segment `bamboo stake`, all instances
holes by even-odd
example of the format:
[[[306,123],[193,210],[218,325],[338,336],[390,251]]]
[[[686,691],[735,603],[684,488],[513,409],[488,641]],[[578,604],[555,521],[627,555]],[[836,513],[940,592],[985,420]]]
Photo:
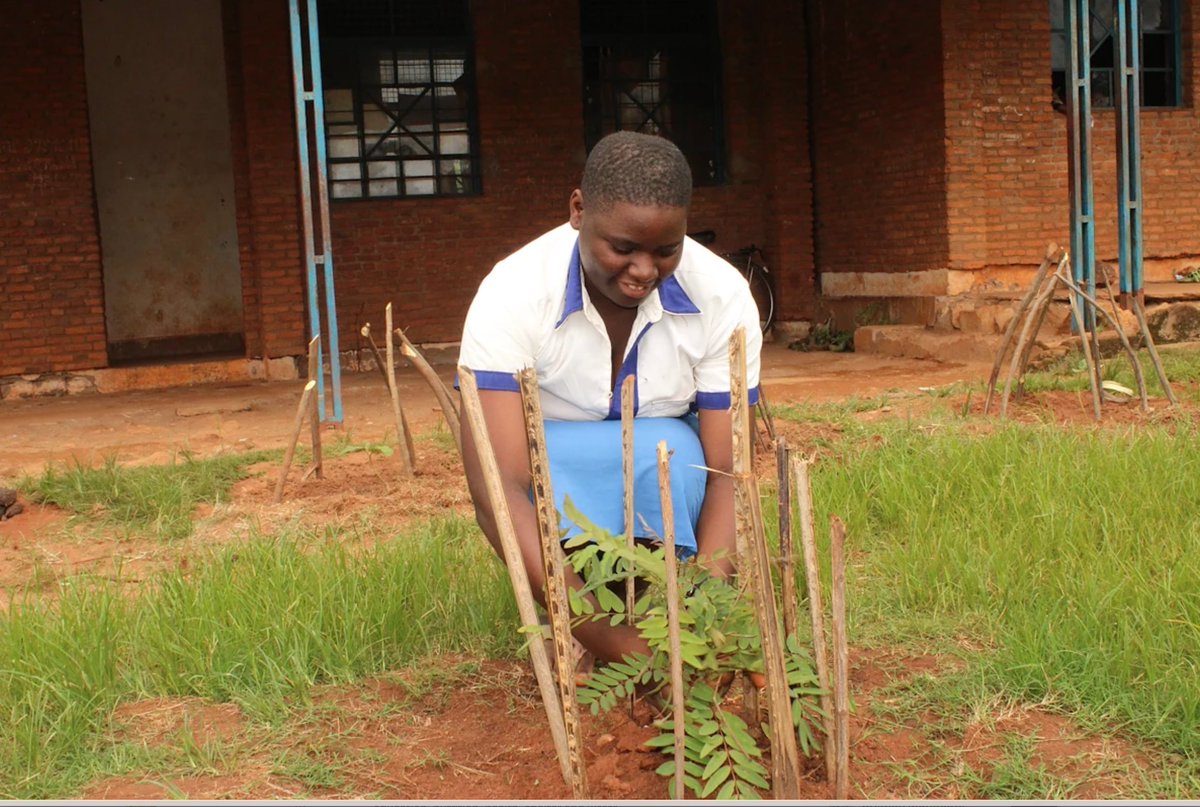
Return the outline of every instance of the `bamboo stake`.
[[[736,488],[742,490],[742,495],[736,499],[737,510],[747,510],[736,520],[740,525],[749,522],[750,532],[746,537],[748,565],[738,573],[748,575],[760,632],[771,733],[772,790],[776,799],[799,799],[799,759],[795,732],[792,726],[791,700],[784,661],[784,656],[756,481],[753,472],[747,384],[744,328],[739,328],[730,336],[729,347],[730,362],[731,416],[737,415],[732,424],[735,446],[733,461]]]
[[[391,401],[393,405],[393,414],[397,431],[397,440],[402,470],[406,474],[412,474],[413,468],[408,456],[403,434],[406,427],[402,412],[399,408],[398,396],[393,396],[393,389],[395,385],[394,372],[390,364],[385,363],[385,360],[373,338],[370,331],[369,321],[360,329],[360,333],[367,339],[377,366],[383,377]]]
[[[1014,380],[1023,376],[1031,350],[1053,297],[1054,291],[1058,283],[1056,274],[1041,288],[1025,321],[1018,341],[1013,351],[999,408],[1000,417],[1006,417],[1008,404]],[[1058,266],[1063,266],[1067,258],[1065,253]]]
[[[386,351],[389,389],[398,430],[398,440],[402,453],[406,454],[406,467],[410,470],[415,469],[416,461],[413,439],[399,399],[398,387],[395,376],[392,304],[390,302],[385,306],[386,336]]]
[[[462,452],[459,411],[447,386],[429,363],[406,336],[402,329],[396,328],[394,332],[400,340],[400,349],[402,354],[411,361],[435,394],[460,456]]]
[[[819,702],[823,717],[822,722],[826,739],[823,744],[827,781],[834,782],[836,778],[836,726],[832,705],[826,643],[826,633],[823,614],[823,601],[815,539],[815,525],[811,490],[809,462],[793,456],[792,462],[801,528],[801,540],[805,566],[815,666],[820,690]]]
[[[1138,320],[1143,339],[1146,346],[1160,384],[1168,400],[1173,407],[1178,407],[1178,403],[1171,387],[1152,337],[1145,314],[1144,307],[1141,294],[1134,294],[1133,299],[1133,309]]]
[[[684,778],[686,727],[685,700],[684,696],[680,631],[680,607],[672,494],[670,486],[669,452],[665,440],[657,443],[658,477],[663,523],[663,532],[666,573],[666,591],[668,616],[669,655],[672,695],[672,714],[674,733],[674,799],[686,799]]]
[[[636,377],[631,374],[622,382],[621,397],[622,444],[622,463],[624,490],[623,496],[625,537],[628,550],[632,553],[635,547],[634,454],[634,401]],[[626,623],[632,626],[634,622],[635,590],[635,580],[632,565],[626,580],[625,598],[626,602]],[[628,704],[631,718],[635,710],[636,694],[630,694]]]
[[[319,401],[317,396],[310,396],[311,408],[310,416],[311,436],[311,443],[313,459],[313,472],[318,479],[323,478],[323,463]],[[310,380],[315,380],[322,371],[319,359],[319,345],[320,335],[316,334],[310,342],[308,348],[308,376]]]
[[[286,477],[292,463],[305,416],[308,412],[310,407],[309,400],[313,395],[316,385],[315,379],[310,379],[305,385],[298,405],[292,428],[290,441],[286,451],[280,476],[274,492],[273,503],[281,502]]]
[[[508,505],[503,489],[498,466],[479,398],[474,372],[463,365],[458,370],[463,408],[478,456],[518,609],[523,631],[530,634],[529,650],[564,782],[571,786],[572,780],[567,733],[550,664],[542,638],[535,603]]]
[[[778,519],[780,550],[779,560],[783,614],[785,636],[798,637],[797,597],[795,579],[792,527],[791,496],[791,470],[789,460],[790,453],[784,438],[777,438],[776,445],[778,485]]]
[[[560,523],[553,496],[536,373],[533,368],[526,368],[519,375],[529,448],[532,482],[545,575],[546,607],[549,618],[558,672],[558,692],[566,734],[571,777],[568,782],[574,799],[589,799],[586,767],[583,758],[583,739],[574,676],[573,650],[574,642],[570,629],[570,609],[564,572],[564,555],[560,540]]]
[[[1073,316],[1079,330],[1081,345],[1089,375],[1089,384],[1092,395],[1094,417],[1097,421],[1101,420],[1101,400],[1097,369],[1098,365],[1098,357],[1093,360],[1092,349],[1085,323],[1082,305],[1079,300],[1080,291],[1077,287],[1069,288],[1068,296]],[[1059,280],[1065,284],[1069,283],[1065,278],[1060,276]]]
[[[1022,299],[1014,315],[1007,325],[990,374],[988,389],[982,414],[987,414],[994,396],[1003,359],[1007,352],[1018,325],[1040,288],[1051,265],[1057,262],[1061,248],[1054,244],[1049,244],[1045,256],[1035,275],[1027,292]]]
[[[848,764],[849,750],[849,733],[848,648],[846,628],[846,596],[844,551],[845,537],[845,526],[836,515],[831,515],[832,611],[832,624],[834,660],[834,692],[836,729],[835,734],[836,773],[835,780],[835,799],[844,800],[848,798],[849,786]]]
[[[1078,294],[1094,308],[1108,323],[1117,333],[1123,349],[1132,366],[1139,392],[1142,412],[1149,411],[1147,391],[1143,370],[1132,347],[1119,322],[1114,316],[1110,316],[1096,301],[1069,278],[1064,275],[1059,280],[1072,291]]]

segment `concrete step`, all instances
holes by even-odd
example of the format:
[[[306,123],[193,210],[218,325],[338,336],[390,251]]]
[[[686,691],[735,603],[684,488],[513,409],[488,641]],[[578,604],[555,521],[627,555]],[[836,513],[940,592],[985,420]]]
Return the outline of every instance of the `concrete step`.
[[[870,325],[857,328],[854,333],[854,350],[860,353],[948,361],[975,362],[993,362],[1001,340],[1001,335],[977,332],[946,330],[918,325]]]

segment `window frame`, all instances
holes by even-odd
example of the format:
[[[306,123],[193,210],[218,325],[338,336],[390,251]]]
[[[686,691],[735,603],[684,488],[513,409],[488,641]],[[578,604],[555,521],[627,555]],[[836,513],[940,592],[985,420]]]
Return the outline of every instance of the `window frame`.
[[[459,36],[323,36],[321,41],[325,131],[330,199],[337,202],[475,197],[483,194],[474,48],[474,39],[469,29]],[[466,152],[444,152],[441,146],[443,121],[437,115],[438,90],[458,88],[464,93],[462,126],[467,138]],[[392,82],[364,80],[364,75],[382,73],[387,62],[379,57],[390,51],[396,73],[407,55],[422,53],[428,80],[403,81],[397,73]],[[426,95],[430,98],[430,130],[414,131],[405,128],[404,119]],[[376,150],[388,139],[417,144],[427,151],[407,155],[398,150],[382,159]],[[451,81],[438,79],[437,60],[462,57],[462,75]],[[385,97],[387,90],[422,89],[403,110]],[[367,131],[366,115],[378,111],[390,118],[390,125],[383,133]],[[334,156],[334,143],[353,136],[357,153],[353,156]],[[432,162],[431,174],[406,175],[406,164]],[[442,172],[446,163],[465,163],[466,172],[454,180],[455,174]],[[357,178],[336,177],[338,166],[358,165]],[[410,192],[409,182],[426,180],[432,184],[432,192]],[[395,191],[372,191],[372,183],[379,180],[394,181]],[[372,165],[394,165],[394,175],[372,175]],[[332,102],[331,93],[350,92],[349,107]],[[337,188],[357,183],[359,194],[338,196]],[[466,183],[462,190],[447,191],[448,183]],[[356,67],[353,82],[345,79],[351,63]],[[338,127],[354,127],[353,134],[335,131]],[[378,70],[370,70],[377,59]],[[330,75],[331,68],[342,75]]]
[[[614,0],[580,0],[580,41],[582,62],[583,130],[585,148],[589,150],[603,136],[617,130],[630,130],[621,126],[621,108],[638,106],[648,115],[636,131],[645,131],[646,122],[653,121],[655,131],[676,143],[688,158],[695,186],[720,186],[729,182],[724,99],[724,73],[717,0],[702,0],[698,3],[688,3],[693,8],[703,5],[707,20],[703,43],[697,46],[695,33],[648,28],[646,2],[637,6],[641,19],[641,31],[625,29],[611,23],[607,29],[589,28],[587,4],[594,1],[598,6],[611,5]],[[703,112],[711,117],[711,140],[706,144],[703,154],[689,153],[689,145],[680,141],[675,133],[681,128],[675,115],[678,106],[671,107],[672,119],[666,124],[653,116],[653,112],[670,100],[678,86],[705,87],[709,102]],[[605,49],[637,54],[638,61],[646,67],[636,87],[651,83],[656,84],[659,92],[666,86],[666,94],[654,100],[655,107],[647,112],[642,99],[634,98],[630,92],[615,88],[620,79],[603,75],[593,78],[593,71],[599,73],[599,67],[590,61]],[[706,82],[672,81],[668,78],[649,76],[649,65],[663,54],[681,46],[716,57],[706,60],[711,73]],[[599,98],[593,102],[595,91],[626,95],[630,104],[616,99],[607,115]],[[696,164],[702,159],[711,162],[711,170],[701,173]]]
[[[1157,28],[1149,31],[1152,35],[1169,35],[1172,41],[1171,51],[1173,64],[1171,68],[1145,67],[1145,37],[1147,30],[1139,25],[1139,63],[1141,108],[1152,110],[1167,110],[1185,108],[1183,80],[1183,21],[1182,4],[1188,0],[1171,0],[1170,29]],[[1092,86],[1092,109],[1097,110],[1114,109],[1116,72],[1115,13],[1112,27],[1108,26],[1098,19],[1093,10],[1090,22],[1097,21],[1107,30],[1107,35],[1094,45],[1090,44],[1092,56],[1109,42],[1114,53],[1113,66],[1091,67],[1089,80]],[[1073,0],[1061,0],[1064,13],[1061,17],[1053,13],[1053,0],[1049,0],[1052,65],[1051,63],[1051,84],[1056,97],[1060,86],[1066,89],[1065,69],[1054,68],[1053,55],[1057,39],[1062,45],[1062,51],[1066,53],[1068,39],[1065,23],[1066,4]],[[1173,92],[1173,102],[1164,104],[1149,104],[1145,103],[1146,75],[1148,73],[1173,73],[1171,84]],[[1096,103],[1097,94],[1095,90],[1097,77],[1105,78],[1109,90],[1107,103]]]

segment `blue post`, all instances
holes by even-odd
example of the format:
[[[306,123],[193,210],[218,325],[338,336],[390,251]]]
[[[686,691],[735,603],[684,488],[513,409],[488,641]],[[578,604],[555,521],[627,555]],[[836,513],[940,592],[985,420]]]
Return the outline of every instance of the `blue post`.
[[[1091,153],[1090,29],[1090,0],[1068,0],[1064,3],[1068,46],[1068,77],[1065,99],[1068,117],[1069,190],[1071,215],[1071,249],[1072,271],[1075,282],[1095,297],[1095,227]],[[1095,334],[1095,313],[1084,305],[1084,322],[1075,324]]]
[[[317,20],[314,0],[309,0],[307,10],[307,36],[310,46],[310,71],[306,71],[304,56],[299,0],[289,0],[293,84],[297,137],[306,274],[306,286],[311,336],[319,336],[322,332],[317,263],[324,265],[325,309],[330,335],[330,364],[333,387],[332,418],[326,416],[323,356],[320,340],[317,347],[319,372],[317,378],[318,407],[322,421],[329,419],[340,423],[342,419],[340,369],[326,182],[326,160],[321,92],[319,50],[317,46]],[[322,252],[316,255],[315,246],[308,134],[308,106],[310,102],[315,105],[314,122],[317,144],[317,173],[322,235]],[[314,91],[306,89],[305,72],[311,72]]]
[[[339,423],[343,420],[340,371],[340,357],[331,236],[328,190],[327,150],[324,123],[324,110],[318,23],[316,0],[308,0],[307,13],[314,125],[316,146],[317,182],[322,241],[321,259],[324,269],[324,278],[326,317],[329,333],[330,368],[333,395],[332,420]]]
[[[1117,74],[1115,78],[1117,171],[1118,193],[1120,290],[1123,302],[1128,302],[1127,295],[1140,294],[1143,288],[1142,205],[1142,190],[1140,158],[1140,53],[1140,20],[1138,0],[1116,0],[1117,12],[1116,44],[1117,48]]]

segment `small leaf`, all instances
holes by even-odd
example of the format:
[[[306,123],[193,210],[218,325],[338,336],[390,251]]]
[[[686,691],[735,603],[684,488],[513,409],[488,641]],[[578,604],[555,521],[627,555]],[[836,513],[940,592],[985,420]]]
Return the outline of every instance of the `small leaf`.
[[[728,753],[722,750],[710,757],[702,775],[705,780],[710,780],[716,772],[718,768],[724,766],[728,759]],[[714,785],[710,781],[707,787],[715,787],[721,783]],[[701,797],[705,797],[708,793],[704,793]]]
[[[761,800],[762,796],[754,788],[743,782],[739,781],[737,784],[738,798],[745,800]]]
[[[731,799],[734,793],[735,781],[731,780],[725,783],[715,798],[719,801],[726,801]]]
[[[706,784],[703,789],[699,794],[699,798],[707,798],[714,790],[722,785],[730,777],[730,768],[717,766],[711,778],[707,778]]]
[[[755,764],[753,765],[734,765],[734,771],[738,778],[755,786],[764,789],[769,789],[770,785],[765,776],[765,770],[759,765]]]
[[[668,760],[660,765],[655,771],[656,774],[662,776],[672,776],[675,772],[675,760]]]

